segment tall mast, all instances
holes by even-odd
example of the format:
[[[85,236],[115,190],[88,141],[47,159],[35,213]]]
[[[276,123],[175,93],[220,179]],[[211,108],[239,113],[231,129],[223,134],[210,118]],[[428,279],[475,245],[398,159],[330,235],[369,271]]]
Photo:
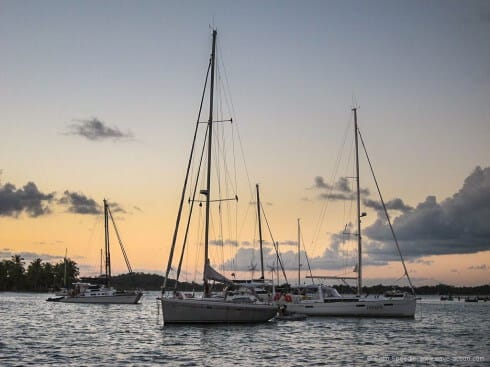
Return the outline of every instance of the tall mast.
[[[298,263],[298,286],[302,285],[301,284],[301,267],[300,250],[301,252],[300,245],[300,220],[298,217],[297,221],[298,225]]]
[[[213,108],[214,79],[215,71],[215,52],[217,31],[213,30],[211,61],[211,69],[210,92],[210,101],[208,125],[208,148],[207,171],[206,198],[205,228],[205,239],[204,270],[203,274],[204,286],[204,296],[207,296],[209,291],[208,282],[206,278],[206,269],[209,262],[208,253],[209,231],[210,200],[211,179],[212,137]]]
[[[111,275],[110,255],[109,238],[108,205],[106,199],[103,200],[104,206],[104,215],[105,237],[105,276],[106,286],[108,286],[110,281]]]
[[[357,108],[353,108],[352,110],[354,114],[354,124],[355,144],[356,166],[357,202],[357,226],[358,248],[358,256],[357,279],[357,295],[360,296],[362,291],[362,246],[361,229],[360,196],[360,189],[359,166],[358,141],[358,136],[357,113]]]
[[[260,205],[259,186],[260,185],[256,184],[257,205],[258,224],[259,232],[260,253],[261,267],[261,279],[265,279],[264,274],[263,252],[263,240],[262,235],[261,220]]]

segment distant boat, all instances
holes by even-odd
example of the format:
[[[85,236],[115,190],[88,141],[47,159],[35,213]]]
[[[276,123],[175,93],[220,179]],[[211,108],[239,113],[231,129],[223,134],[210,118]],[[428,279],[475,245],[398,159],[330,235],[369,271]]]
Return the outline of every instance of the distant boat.
[[[164,323],[183,323],[187,324],[202,323],[255,323],[266,322],[275,316],[278,307],[260,301],[247,287],[237,291],[224,291],[220,293],[214,293],[210,291],[210,280],[226,284],[228,288],[234,284],[211,266],[208,254],[210,218],[210,203],[211,190],[212,143],[213,123],[217,123],[213,119],[213,97],[216,63],[216,41],[217,31],[213,29],[212,38],[212,48],[208,74],[210,70],[210,81],[209,85],[210,101],[209,118],[207,124],[207,164],[206,187],[199,192],[204,196],[205,209],[204,230],[204,268],[203,272],[204,292],[202,298],[186,298],[178,296],[173,291],[171,295],[165,294],[167,282],[172,265],[173,256],[182,208],[196,136],[195,134],[181,198],[179,210],[164,283],[161,300],[163,319]],[[189,222],[192,214],[192,209],[190,209]],[[196,188],[198,181],[196,177]]]
[[[451,295],[442,295],[441,297],[440,295],[440,300],[443,301],[453,301],[453,296]]]
[[[468,296],[466,297],[465,298],[465,302],[475,303],[478,302],[479,299],[478,296]]]
[[[404,293],[371,296],[361,295],[362,285],[362,251],[361,228],[361,219],[365,214],[360,212],[360,192],[358,139],[360,135],[357,123],[357,109],[353,108],[354,122],[356,166],[357,202],[357,239],[358,263],[355,269],[358,277],[323,277],[307,276],[307,278],[317,278],[326,279],[330,278],[341,279],[357,279],[357,295],[347,296],[340,295],[335,288],[320,284],[300,285],[291,287],[291,294],[287,294],[280,298],[279,304],[286,304],[288,311],[300,313],[310,316],[355,316],[378,317],[414,317],[416,308],[416,298],[412,287],[412,294]],[[379,193],[392,234],[395,235],[380,193]],[[410,279],[400,252],[401,260],[407,277],[411,285]],[[394,235],[398,250],[398,244]]]
[[[111,219],[123,253],[130,274],[132,271],[127,255],[121,240],[113,217],[106,199],[104,202],[105,246],[105,275],[100,279],[104,281],[104,284],[95,284],[88,282],[77,282],[73,284],[74,288],[65,293],[61,293],[59,297],[48,298],[47,301],[67,303],[92,303],[115,304],[136,304],[142,298],[142,292],[138,291],[119,291],[110,286],[111,273],[110,252],[109,229],[109,218]]]

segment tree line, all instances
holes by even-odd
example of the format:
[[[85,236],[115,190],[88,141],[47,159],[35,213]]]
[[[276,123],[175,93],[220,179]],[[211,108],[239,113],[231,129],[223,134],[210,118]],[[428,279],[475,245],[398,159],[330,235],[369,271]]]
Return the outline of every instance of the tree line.
[[[77,263],[69,259],[62,260],[54,264],[44,262],[39,258],[32,261],[26,268],[24,259],[19,255],[14,255],[8,260],[1,260],[0,265],[0,291],[32,291],[45,292],[59,289],[63,287],[71,288],[73,283],[78,280],[79,270]],[[159,274],[133,273],[113,276],[109,284],[119,289],[160,290],[165,278]],[[459,287],[443,284],[415,287],[415,293],[419,295],[490,295],[490,284],[473,287]],[[202,291],[202,284],[191,282],[178,282],[176,289],[183,291]],[[381,284],[363,288],[363,293],[376,294],[381,294],[394,288],[393,286],[386,286]],[[342,294],[353,293],[355,288],[344,285],[333,286]],[[168,289],[173,289],[176,281],[170,278],[167,283]],[[82,278],[83,281],[100,282],[102,278]],[[409,292],[409,287],[395,287],[397,290]],[[288,288],[288,285],[284,284],[279,288]],[[65,282],[65,263],[66,265],[66,285]]]
[[[0,263],[0,291],[47,291],[64,287],[70,287],[72,283],[76,280],[79,274],[79,269],[76,263],[70,259],[66,259],[54,264],[46,262],[39,258],[32,261],[26,268],[24,259],[19,255],[14,255],[8,260],[2,260]],[[66,269],[66,278],[65,275],[65,267]]]

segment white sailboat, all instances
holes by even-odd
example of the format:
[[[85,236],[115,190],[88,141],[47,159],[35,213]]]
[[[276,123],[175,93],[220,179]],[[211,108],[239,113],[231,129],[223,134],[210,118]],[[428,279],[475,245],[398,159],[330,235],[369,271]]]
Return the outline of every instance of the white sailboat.
[[[48,301],[67,303],[91,303],[114,304],[136,304],[141,298],[143,294],[139,291],[123,291],[117,290],[110,286],[111,272],[110,252],[109,229],[109,218],[111,219],[122,250],[129,273],[132,273],[132,269],[124,247],[120,238],[118,230],[108,204],[104,198],[104,216],[105,238],[105,275],[101,278],[104,284],[93,284],[89,282],[77,282],[73,284],[74,288],[68,291],[60,297],[54,298],[49,298]]]
[[[188,178],[196,139],[196,135],[199,123],[199,116],[196,126],[189,162],[185,179],[171,248],[161,298],[163,319],[164,323],[183,323],[187,324],[198,323],[253,323],[266,322],[274,317],[278,307],[262,302],[252,293],[243,294],[235,292],[226,292],[226,288],[221,294],[211,293],[209,281],[215,281],[232,286],[232,282],[211,267],[208,251],[209,245],[210,219],[210,203],[217,200],[211,200],[212,135],[213,131],[213,123],[218,122],[213,120],[213,97],[216,63],[216,41],[217,31],[213,29],[212,38],[212,50],[208,69],[210,73],[209,94],[210,105],[209,112],[209,118],[207,122],[207,171],[205,188],[199,191],[205,197],[204,238],[204,268],[203,272],[204,292],[202,298],[187,298],[174,291],[169,293],[167,287],[169,274],[172,267],[173,257]],[[182,260],[181,255],[177,273],[176,286],[181,269]],[[188,222],[189,226],[194,201],[194,197],[191,202],[191,207]],[[182,252],[183,256],[188,231],[187,227]],[[205,85],[203,97],[206,89]]]
[[[356,267],[357,277],[353,278],[342,277],[342,279],[357,279],[357,295],[344,296],[339,294],[335,288],[320,284],[300,285],[292,287],[292,295],[283,298],[281,303],[286,305],[287,310],[313,316],[357,316],[380,317],[414,317],[416,308],[416,299],[411,282],[392,227],[377,183],[375,180],[388,221],[391,230],[408,280],[413,293],[394,293],[390,295],[377,295],[367,296],[361,294],[362,286],[362,255],[361,218],[365,213],[360,212],[360,191],[359,168],[358,140],[359,132],[357,122],[357,109],[353,107],[355,139],[357,199],[357,241],[358,263]],[[336,277],[329,277],[307,276],[307,278],[326,279],[330,278],[340,279]]]

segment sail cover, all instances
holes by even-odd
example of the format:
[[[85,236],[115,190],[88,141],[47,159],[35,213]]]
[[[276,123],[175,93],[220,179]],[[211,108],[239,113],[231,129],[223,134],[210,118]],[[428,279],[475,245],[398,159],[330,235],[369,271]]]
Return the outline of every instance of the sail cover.
[[[217,281],[223,283],[232,283],[231,281],[217,271],[211,267],[209,263],[207,263],[205,267],[204,278],[208,280],[212,280]]]

